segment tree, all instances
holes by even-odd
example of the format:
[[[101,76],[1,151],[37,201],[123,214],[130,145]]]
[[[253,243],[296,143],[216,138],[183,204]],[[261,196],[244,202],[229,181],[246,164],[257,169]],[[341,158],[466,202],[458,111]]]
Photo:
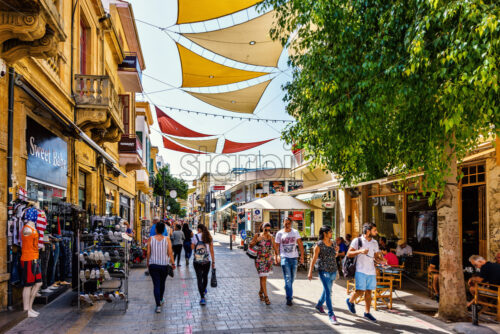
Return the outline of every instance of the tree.
[[[181,214],[182,212],[180,205],[177,201],[169,196],[171,190],[175,190],[177,193],[177,198],[183,199],[187,199],[188,185],[184,180],[175,177],[171,174],[168,166],[161,168],[155,178],[154,187],[154,195],[159,196],[165,196],[166,202],[165,209],[167,206],[171,206],[169,212],[173,214]]]
[[[264,0],[261,9],[275,8],[277,15],[271,35],[294,51],[290,59],[293,70],[293,79],[284,86],[287,112],[298,120],[283,132],[283,139],[304,149],[314,162],[337,174],[346,186],[392,174],[410,175],[416,172],[425,172],[423,189],[431,194],[431,200],[437,199],[441,290],[439,316],[456,321],[465,316],[465,294],[459,241],[458,210],[457,163],[480,141],[493,135],[500,125],[499,98],[499,10],[497,1],[383,0]]]

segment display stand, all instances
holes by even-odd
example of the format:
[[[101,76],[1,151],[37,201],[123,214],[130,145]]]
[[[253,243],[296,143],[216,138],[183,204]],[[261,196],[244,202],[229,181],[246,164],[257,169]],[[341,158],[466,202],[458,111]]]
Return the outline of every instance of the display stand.
[[[128,305],[128,287],[129,267],[130,241],[127,241],[127,235],[119,231],[115,231],[115,226],[110,226],[97,228],[93,231],[78,232],[78,271],[79,275],[78,284],[78,310],[85,304],[92,305],[97,302],[101,302],[106,303],[105,309],[110,310],[119,310],[126,312]]]

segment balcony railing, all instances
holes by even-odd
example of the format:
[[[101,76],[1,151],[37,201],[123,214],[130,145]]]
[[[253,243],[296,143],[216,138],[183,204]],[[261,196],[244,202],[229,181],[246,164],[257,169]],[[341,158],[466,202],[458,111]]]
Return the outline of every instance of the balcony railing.
[[[110,108],[118,111],[121,109],[117,92],[108,76],[104,76],[80,74],[76,74],[74,79],[75,81],[75,100],[78,107],[82,107],[95,108],[95,107]],[[121,113],[117,112],[118,117],[121,119]]]
[[[142,148],[142,144],[136,135],[122,135],[122,137],[119,143],[119,152],[122,153],[137,153],[142,159],[143,152]]]

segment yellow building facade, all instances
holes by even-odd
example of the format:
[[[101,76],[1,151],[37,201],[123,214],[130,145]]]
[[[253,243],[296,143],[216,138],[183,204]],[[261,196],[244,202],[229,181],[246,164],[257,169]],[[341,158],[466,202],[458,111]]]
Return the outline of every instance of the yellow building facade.
[[[64,203],[70,203],[86,212],[86,216],[97,215],[118,215],[134,224],[139,219],[135,209],[137,200],[136,171],[143,168],[135,132],[135,93],[142,91],[141,74],[145,67],[131,5],[123,1],[80,0],[73,5],[71,1],[37,0],[20,1],[8,0],[0,2],[0,42],[1,46],[0,63],[2,71],[0,80],[0,161],[3,165],[0,169],[0,230],[7,231],[8,204],[23,194],[47,211],[49,232],[56,219],[56,210]],[[0,309],[18,303],[15,288],[9,287],[11,254],[17,250],[10,240],[3,232],[0,236]],[[66,222],[61,229],[70,231],[76,227]]]

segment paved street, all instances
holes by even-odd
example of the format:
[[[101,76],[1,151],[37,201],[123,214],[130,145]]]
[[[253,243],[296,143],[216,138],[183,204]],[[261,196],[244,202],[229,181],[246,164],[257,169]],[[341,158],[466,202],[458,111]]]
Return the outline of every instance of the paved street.
[[[385,310],[372,312],[379,320],[378,324],[368,323],[360,317],[351,315],[347,310],[345,304],[345,292],[343,280],[337,281],[334,287],[334,298],[336,314],[342,325],[333,327],[328,322],[328,317],[317,313],[313,307],[322,290],[319,280],[308,281],[304,272],[300,272],[294,286],[296,294],[294,306],[289,307],[284,304],[284,292],[281,270],[278,266],[269,281],[269,288],[272,305],[267,306],[260,302],[257,295],[258,289],[258,281],[252,261],[240,249],[228,250],[227,236],[217,235],[216,258],[219,288],[209,289],[207,306],[201,307],[199,302],[194,271],[192,267],[182,266],[176,273],[176,278],[167,280],[166,303],[161,314],[155,314],[151,282],[149,277],[144,275],[144,269],[133,269],[130,281],[130,301],[127,313],[107,309],[110,304],[97,305],[79,313],[69,306],[71,294],[67,294],[41,310],[41,315],[36,319],[27,319],[14,328],[8,333],[30,333],[34,331],[46,333],[104,333],[108,334],[143,333],[258,333],[269,332],[284,333],[288,332],[317,333],[446,333],[444,324],[434,319],[408,310],[401,301],[396,300],[392,313]],[[357,309],[359,315],[363,308],[361,304]]]

